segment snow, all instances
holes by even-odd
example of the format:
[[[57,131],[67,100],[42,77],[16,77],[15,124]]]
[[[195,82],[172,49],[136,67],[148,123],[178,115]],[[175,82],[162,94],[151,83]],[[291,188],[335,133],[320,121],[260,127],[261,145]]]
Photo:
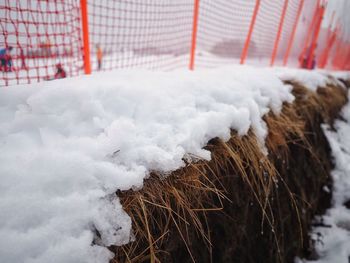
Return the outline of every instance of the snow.
[[[343,86],[341,82],[337,80],[337,78],[348,79],[350,78],[349,72],[344,71],[334,72],[322,70],[312,70],[312,71],[304,69],[297,69],[281,67],[275,67],[270,70],[274,71],[279,78],[284,81],[291,80],[295,81],[303,85],[311,91],[315,91],[319,88],[324,87],[330,84],[333,85],[339,85]]]
[[[333,193],[332,208],[328,209],[325,215],[315,220],[321,221],[328,227],[315,227],[312,231],[312,236],[316,242],[316,253],[320,255],[320,259],[316,261],[309,261],[298,259],[295,262],[325,263],[327,262],[348,263],[350,256],[350,209],[345,207],[344,203],[350,200],[350,113],[350,103],[348,103],[342,111],[343,120],[337,120],[333,130],[327,125],[322,126],[330,144],[335,164],[335,168],[332,172],[333,184]],[[348,95],[350,98],[350,91]]]
[[[189,154],[208,160],[211,153],[203,149],[210,138],[219,137],[228,141],[231,129],[236,130],[240,136],[245,135],[251,127],[258,138],[262,151],[266,152],[264,141],[267,134],[267,127],[262,117],[271,110],[278,114],[284,102],[292,102],[291,86],[284,84],[275,70],[242,66],[231,66],[212,70],[160,72],[151,72],[140,70],[116,71],[60,80],[0,89],[0,172],[1,176],[0,191],[0,257],[2,261],[14,263],[51,262],[107,262],[113,255],[104,247],[112,244],[123,245],[133,239],[130,217],[123,210],[115,190],[139,189],[151,171],[157,171],[165,174],[184,166],[183,157]],[[95,228],[101,235],[101,240],[94,240]]]
[[[34,83],[40,81],[40,82],[53,77],[55,73],[56,69],[55,65],[61,62],[69,77],[70,76],[74,77],[79,75],[83,75],[83,66],[82,61],[76,61],[72,58],[58,58],[54,59],[46,58],[37,58],[33,59],[26,59],[27,69],[21,69],[21,61],[17,59],[13,61],[15,70],[11,72],[6,72],[0,71],[0,87],[22,84]],[[172,54],[158,55],[139,55],[135,54],[130,50],[125,50],[122,52],[117,52],[105,54],[102,66],[102,70],[117,69],[127,69],[169,71],[188,68],[189,54],[176,55]],[[237,65],[241,62],[239,57],[233,58],[226,58],[219,56],[198,48],[196,55],[196,59],[195,69],[208,69],[233,64]],[[270,64],[270,57],[254,57],[248,59],[246,62],[247,65],[258,67],[264,67]],[[91,56],[91,62],[92,70],[97,72],[97,60],[96,56]],[[291,57],[289,61],[289,66],[293,66],[298,67],[298,63]],[[276,58],[276,65],[281,65],[283,60]]]

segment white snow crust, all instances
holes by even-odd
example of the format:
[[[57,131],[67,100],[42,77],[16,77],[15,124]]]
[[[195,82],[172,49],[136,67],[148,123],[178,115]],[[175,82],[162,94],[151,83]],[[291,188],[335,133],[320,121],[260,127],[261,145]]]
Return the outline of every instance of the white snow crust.
[[[232,128],[241,136],[246,134],[250,128],[257,134],[263,152],[267,128],[261,117],[271,110],[278,114],[284,102],[293,102],[290,85],[284,85],[275,70],[240,66],[233,66],[213,70],[161,72],[150,72],[139,70],[110,72],[30,85],[0,88],[0,237],[0,262],[22,263],[45,262],[108,262],[112,255],[105,246],[113,244],[122,245],[133,240],[130,217],[123,211],[115,190],[140,189],[149,172],[154,170],[166,174],[185,165],[183,159],[187,153],[209,160],[211,154],[203,148],[210,139],[216,137],[228,140]],[[102,236],[93,243],[95,228]]]
[[[312,91],[316,91],[318,87],[321,88],[326,86],[330,84],[333,85],[337,85],[344,86],[337,78],[346,79],[350,79],[350,73],[346,71],[338,71],[340,72],[332,71],[334,72],[323,70],[312,70],[312,71],[304,69],[287,68],[283,67],[274,67],[270,70],[274,71],[279,78],[284,81],[295,81],[303,85],[307,88]]]

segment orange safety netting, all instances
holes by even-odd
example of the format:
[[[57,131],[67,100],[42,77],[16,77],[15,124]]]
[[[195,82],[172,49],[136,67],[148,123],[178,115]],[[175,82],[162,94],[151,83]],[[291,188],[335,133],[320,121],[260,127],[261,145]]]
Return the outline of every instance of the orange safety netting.
[[[0,36],[0,49],[12,47],[13,49],[7,54],[7,58],[0,55],[1,62],[0,79],[0,86],[7,85],[25,83],[30,83],[53,78],[56,68],[56,64],[61,63],[65,69],[68,76],[73,76],[81,73],[82,61],[80,19],[80,4],[75,0],[63,0],[49,1],[29,0],[25,1],[13,0],[4,0],[0,2],[0,15],[1,19],[0,26],[2,33]]]
[[[90,65],[93,72],[103,70],[140,68],[155,70],[171,70],[181,68],[193,69],[215,67],[231,64],[249,64],[263,66],[271,65],[313,68],[349,69],[350,45],[339,26],[325,28],[321,27],[325,10],[324,1],[320,0],[214,0],[125,0],[121,1],[115,0],[3,0],[0,4],[0,26],[2,33],[0,37],[0,86],[34,82],[55,78],[58,63],[64,71],[64,76],[74,76],[90,72]],[[10,52],[9,47],[14,47]]]
[[[99,1],[88,1],[90,40],[90,48],[92,55],[93,69],[98,70],[97,55],[102,51],[103,56],[100,68],[105,70],[119,68],[135,68],[158,69],[170,70],[175,68],[187,66],[187,60],[181,56],[187,55],[190,49],[191,39],[193,8],[193,2],[186,0],[169,0],[157,1],[133,0],[119,1],[101,0]]]

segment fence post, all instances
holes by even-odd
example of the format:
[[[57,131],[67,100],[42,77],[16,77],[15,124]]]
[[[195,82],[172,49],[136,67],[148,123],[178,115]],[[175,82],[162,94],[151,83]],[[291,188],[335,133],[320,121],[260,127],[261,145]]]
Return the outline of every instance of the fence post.
[[[249,29],[247,37],[245,42],[244,47],[242,51],[240,62],[240,64],[244,64],[245,60],[247,56],[250,42],[252,33],[254,28],[255,23],[259,8],[260,4],[260,0],[256,0],[255,8],[254,9],[252,18]]]
[[[196,47],[197,30],[198,26],[199,5],[199,0],[194,0],[194,6],[193,19],[192,38],[191,44],[190,59],[189,68],[190,70],[194,70],[195,55]]]
[[[270,66],[273,66],[274,64],[275,59],[277,52],[280,38],[284,21],[285,16],[288,4],[288,0],[285,0],[284,3],[283,10],[281,16],[279,25],[276,37],[274,44],[273,50],[270,63]]]
[[[323,69],[326,66],[328,57],[329,56],[329,52],[332,47],[335,36],[337,29],[334,30],[334,32],[332,32],[333,20],[334,20],[335,12],[334,10],[332,13],[331,21],[328,26],[327,33],[326,45],[323,51],[318,60],[318,67]]]
[[[346,66],[348,62],[348,58],[350,57],[350,51],[349,44],[347,43],[345,43],[345,49],[344,47],[345,51],[344,53],[343,62],[341,68],[341,70],[346,70]]]
[[[321,26],[321,24],[323,17],[325,9],[324,5],[323,7],[322,5],[320,8],[318,20],[316,25],[316,29],[313,40],[311,44],[311,48],[307,63],[308,70],[312,68],[313,58],[314,52],[316,47],[319,34]]]
[[[318,67],[322,69],[325,68],[325,67],[327,64],[330,51],[332,49],[333,45],[334,44],[336,39],[337,29],[333,32],[331,32],[329,37],[327,41],[327,44],[320,58],[319,59]]]
[[[332,61],[332,69],[335,70],[336,68],[337,63],[339,54],[340,46],[340,40],[339,38],[341,35],[340,31],[339,34],[336,40],[335,49],[334,56],[333,54]]]
[[[287,63],[291,49],[292,48],[295,35],[297,26],[298,24],[302,9],[303,8],[304,0],[300,0],[297,12],[297,15],[293,26],[292,33],[290,37],[286,52],[284,57],[283,66],[286,66],[287,64]]]
[[[325,68],[325,67],[327,64],[330,51],[332,48],[336,38],[335,32],[331,37],[331,38],[327,44],[327,46],[323,55],[323,57],[321,63],[319,65],[320,68]]]
[[[348,43],[348,47],[349,51],[346,61],[345,65],[343,70],[350,70],[350,43]]]
[[[87,0],[80,0],[82,28],[83,38],[83,54],[84,66],[84,70],[85,74],[91,74],[91,70],[90,53],[89,33],[88,20]]]
[[[300,62],[300,67],[304,66],[303,65],[303,60],[306,52],[308,48],[308,44],[312,35],[312,34],[318,13],[319,12],[320,0],[318,0],[316,6],[311,23],[309,27],[308,32],[306,36],[306,39],[304,43],[304,46],[300,55],[299,54]]]

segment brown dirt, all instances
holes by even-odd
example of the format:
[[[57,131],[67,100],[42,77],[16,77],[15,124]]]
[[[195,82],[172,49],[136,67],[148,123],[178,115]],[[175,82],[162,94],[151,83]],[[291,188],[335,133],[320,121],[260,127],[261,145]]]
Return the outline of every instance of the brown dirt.
[[[279,262],[293,262],[294,256],[314,257],[313,247],[308,234],[314,214],[322,214],[330,205],[331,194],[323,190],[326,185],[330,190],[332,185],[330,174],[332,167],[329,145],[320,126],[323,123],[332,123],[347,100],[346,91],[340,87],[330,86],[318,89],[317,93],[311,92],[299,84],[290,82],[294,87],[293,92],[296,98],[294,104],[285,104],[281,114],[276,116],[271,113],[264,118],[270,130],[265,144],[269,152],[268,156],[262,154],[252,130],[247,136],[239,137],[234,131],[228,143],[216,138],[209,141],[206,148],[212,152],[212,160],[208,162],[197,160],[194,156],[186,159],[187,165],[165,178],[161,174],[153,173],[145,180],[143,190],[118,192],[124,208],[132,218],[136,241],[120,247],[109,247],[116,255],[112,262]]]

